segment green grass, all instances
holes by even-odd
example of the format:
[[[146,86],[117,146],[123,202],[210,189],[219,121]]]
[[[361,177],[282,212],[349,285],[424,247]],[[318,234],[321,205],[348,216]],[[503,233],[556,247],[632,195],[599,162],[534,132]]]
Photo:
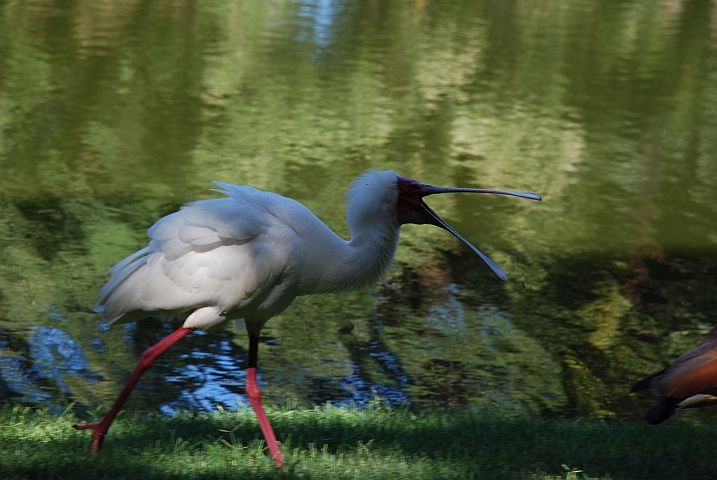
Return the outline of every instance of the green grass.
[[[81,422],[70,409],[58,416],[17,406],[0,409],[0,479],[122,478],[127,479],[243,478],[327,478],[336,479],[395,478],[425,479],[432,478],[523,478],[698,479],[717,478],[716,432],[714,423],[692,425],[675,421],[656,427],[640,423],[626,424],[523,418],[507,418],[496,415],[440,411],[416,413],[407,410],[323,408],[267,411],[284,451],[286,466],[278,470],[267,455],[254,415],[250,412],[203,414],[185,413],[172,418],[155,415],[121,414],[106,437],[104,453],[96,455],[89,454],[90,433],[72,430],[71,425]]]

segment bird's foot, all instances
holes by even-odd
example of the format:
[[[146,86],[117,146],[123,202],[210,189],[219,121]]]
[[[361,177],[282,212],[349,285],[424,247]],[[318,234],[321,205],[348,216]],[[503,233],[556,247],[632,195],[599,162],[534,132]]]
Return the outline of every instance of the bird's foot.
[[[284,462],[282,453],[279,451],[275,451],[272,456],[273,460],[274,460],[277,467],[280,468],[284,467]],[[271,454],[271,450],[270,448],[270,452]]]
[[[91,429],[93,432],[92,437],[91,448],[90,446],[91,453],[96,454],[103,451],[104,447],[103,440],[107,430],[107,428],[101,423],[92,423],[80,425],[72,425],[77,430],[82,430]]]

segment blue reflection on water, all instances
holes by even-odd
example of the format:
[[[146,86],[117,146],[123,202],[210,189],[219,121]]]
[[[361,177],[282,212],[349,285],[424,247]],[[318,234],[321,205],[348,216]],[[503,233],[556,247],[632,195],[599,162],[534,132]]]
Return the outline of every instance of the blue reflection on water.
[[[458,299],[457,285],[451,283],[443,288],[448,295],[448,300],[434,305],[429,309],[429,313],[426,319],[427,325],[448,335],[462,335],[466,333],[464,305]]]
[[[24,400],[33,403],[47,403],[51,401],[54,396],[35,387],[38,379],[33,377],[33,373],[26,368],[27,364],[27,359],[21,356],[0,355],[0,387],[9,392],[2,392],[4,396],[20,396]],[[8,342],[0,342],[0,349],[5,349]]]
[[[370,356],[377,360],[396,380],[402,383],[406,383],[409,381],[409,377],[403,372],[403,368],[398,358],[390,352],[383,351],[381,352],[374,352],[370,353]]]
[[[77,377],[88,382],[100,381],[101,377],[97,372],[88,370],[88,360],[79,344],[61,329],[40,326],[30,330],[31,334],[27,342],[18,340],[0,340],[0,349],[3,353],[0,357],[0,389],[3,397],[14,398],[33,403],[50,403],[59,401],[58,394],[68,398],[73,394],[66,381],[68,375]],[[54,320],[61,320],[66,318],[56,310],[47,315]]]
[[[171,366],[171,373],[165,377],[168,382],[181,385],[181,395],[175,400],[161,405],[160,410],[167,414],[173,414],[178,410],[191,408],[209,411],[215,410],[218,403],[224,408],[232,409],[247,398],[243,393],[246,380],[246,370],[237,357],[230,342],[225,340],[210,344],[208,350],[196,350],[183,354],[179,357],[184,367]]]
[[[87,370],[89,362],[82,349],[68,334],[59,329],[39,326],[36,331],[30,344],[30,356],[33,362],[33,369],[39,377],[54,380],[63,392],[69,393],[70,391],[62,376],[69,374],[78,377],[86,381],[94,381],[102,378],[98,373]]]
[[[58,307],[53,305],[48,308],[48,312],[44,315],[48,318],[52,320],[66,322],[68,321],[67,317],[62,313]]]
[[[297,23],[305,25],[309,27],[313,34],[312,39],[314,44],[320,48],[325,48],[331,46],[336,15],[339,9],[336,1],[330,0],[305,0],[300,2],[297,14],[299,18]],[[306,41],[305,35],[299,35],[298,41]]]
[[[352,373],[339,382],[342,390],[346,393],[346,397],[342,399],[331,399],[332,403],[339,406],[349,406],[354,405],[365,406],[371,402],[379,400],[384,403],[394,406],[399,406],[405,404],[410,404],[408,397],[398,386],[379,384],[368,381],[361,375],[361,369],[354,364]],[[400,381],[404,383],[409,379],[403,374]],[[392,354],[385,354],[392,357]]]

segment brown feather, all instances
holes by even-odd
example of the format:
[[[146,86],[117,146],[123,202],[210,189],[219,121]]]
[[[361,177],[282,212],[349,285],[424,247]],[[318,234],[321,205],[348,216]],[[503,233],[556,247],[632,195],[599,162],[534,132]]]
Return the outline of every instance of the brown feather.
[[[675,398],[685,398],[712,388],[717,386],[717,358],[713,358],[694,366],[688,366],[688,368],[680,368],[682,365],[677,364],[672,366],[656,386],[657,394],[668,396]]]
[[[666,420],[677,410],[684,408],[692,408],[710,405],[717,403],[717,325],[715,325],[706,336],[702,339],[697,347],[685,353],[676,359],[670,366],[639,381],[632,387],[631,392],[649,390],[660,397],[655,405],[642,417],[651,424],[657,424]]]

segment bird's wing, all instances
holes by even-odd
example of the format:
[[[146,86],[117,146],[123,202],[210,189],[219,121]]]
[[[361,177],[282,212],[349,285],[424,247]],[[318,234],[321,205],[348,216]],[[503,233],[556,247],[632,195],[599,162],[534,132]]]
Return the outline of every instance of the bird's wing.
[[[149,229],[148,234],[152,239],[148,246],[125,259],[111,270],[113,276],[100,293],[98,308],[104,311],[104,318],[111,322],[137,319],[133,312],[159,313],[188,311],[199,306],[216,306],[225,311],[244,308],[271,287],[290,264],[291,256],[300,245],[293,229],[272,213],[272,207],[288,201],[301,205],[288,199],[251,188],[221,184],[229,198],[198,201],[184,206],[180,211],[162,218]]]
[[[717,339],[701,344],[694,349],[684,354],[677,359],[659,375],[654,376],[651,382],[651,386],[654,392],[658,394],[675,398],[685,398],[717,386]]]

